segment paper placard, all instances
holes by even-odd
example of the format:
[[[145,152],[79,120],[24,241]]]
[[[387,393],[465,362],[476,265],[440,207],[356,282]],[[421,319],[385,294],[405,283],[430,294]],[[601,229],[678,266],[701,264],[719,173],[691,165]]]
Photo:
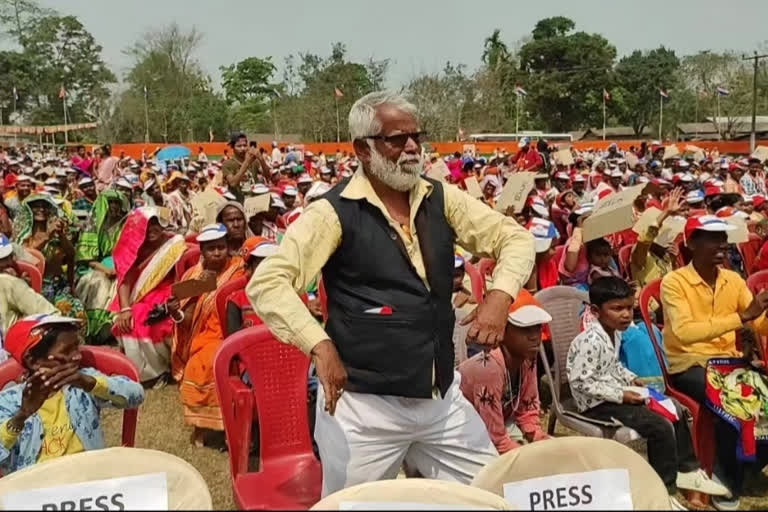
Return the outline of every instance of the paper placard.
[[[627,229],[635,224],[633,208],[634,200],[645,190],[645,184],[640,184],[626,189],[620,192],[608,195],[598,201],[589,217],[583,223],[583,233],[585,242]]]
[[[442,159],[438,159],[436,162],[431,165],[429,170],[426,174],[426,176],[432,179],[442,182],[446,182],[446,177],[450,172],[446,164]]]
[[[763,164],[768,158],[768,146],[757,146],[754,151],[751,155],[752,158],[756,158],[760,160]]]
[[[152,473],[142,475],[94,481],[6,493],[0,500],[3,509],[10,510],[169,510],[166,473]]]
[[[217,286],[216,277],[214,273],[209,273],[206,279],[191,279],[174,283],[172,286],[172,293],[174,297],[180,300],[192,297],[197,297],[209,292],[216,290]]]
[[[736,227],[737,229],[727,232],[729,244],[740,244],[749,241],[749,232],[747,226],[746,219],[734,215],[729,217],[723,218],[724,221],[729,224]]]
[[[522,212],[529,193],[534,185],[535,173],[529,172],[519,172],[511,175],[504,186],[496,204],[495,209],[501,213],[505,213],[508,207],[513,206],[515,212]]]
[[[208,189],[193,196],[190,202],[196,212],[203,217],[205,225],[215,222],[216,214],[220,207],[228,201],[225,198],[212,190]]]
[[[392,510],[483,510],[482,508],[458,504],[442,504],[411,502],[397,502],[375,501],[342,501],[339,505],[339,510],[362,510],[369,511]]]
[[[483,193],[477,180],[474,176],[468,176],[464,181],[467,191],[472,197],[479,199],[483,197]]]
[[[674,145],[667,146],[664,148],[664,152],[662,160],[666,160],[680,155],[680,152],[676,145],[672,144]]]
[[[557,165],[570,166],[576,164],[572,154],[570,148],[565,149],[560,149],[554,153],[554,159]]]
[[[244,202],[244,206],[246,218],[246,221],[255,215],[269,210],[271,199],[271,194],[269,193],[262,194],[247,198]]]
[[[672,216],[665,219],[654,241],[658,245],[662,247],[669,247],[684,230],[686,222],[686,218],[679,216]]]
[[[626,152],[625,154],[625,158],[629,170],[634,170],[639,161],[639,159],[635,154],[630,152]]]
[[[633,506],[628,469],[607,469],[585,472],[554,475],[503,484],[504,498],[516,508],[522,510],[540,511],[561,510],[633,510]]]
[[[644,211],[635,223],[632,230],[639,235],[644,236],[649,227],[655,224],[662,213],[661,210],[654,207],[650,207]]]
[[[469,154],[474,157],[476,154],[476,145],[474,144],[464,144],[463,147],[463,153],[465,154]]]

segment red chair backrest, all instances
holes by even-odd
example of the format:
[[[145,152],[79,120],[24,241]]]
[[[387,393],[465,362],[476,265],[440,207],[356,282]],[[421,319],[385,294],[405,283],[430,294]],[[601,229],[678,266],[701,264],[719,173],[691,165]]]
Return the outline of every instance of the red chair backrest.
[[[666,386],[669,386],[667,372],[664,357],[661,351],[660,342],[655,335],[654,327],[649,306],[651,298],[655,300],[657,304],[661,305],[660,292],[662,279],[657,279],[648,283],[641,291],[639,299],[639,303],[641,312],[645,326],[650,338],[660,366],[661,368],[664,380]]]
[[[322,276],[320,276],[318,282],[318,297],[320,300],[323,319],[324,322],[327,322],[328,318],[327,300],[327,296]]]
[[[248,282],[246,276],[241,276],[233,280],[227,282],[216,291],[215,302],[217,312],[222,330],[225,336],[228,331],[226,310],[227,304],[227,299],[235,292],[245,287]]]
[[[217,352],[214,363],[214,373],[229,449],[232,478],[247,472],[254,408],[258,411],[261,467],[265,469],[275,460],[312,452],[307,403],[307,384],[310,359],[297,348],[276,340],[264,324],[239,331],[226,339]],[[237,358],[245,368],[251,378],[253,389],[247,388],[238,375],[230,375],[231,364]]]
[[[745,272],[749,277],[754,271],[754,267],[756,259],[762,243],[760,236],[754,233],[749,233],[749,239],[747,242],[741,243],[738,247],[743,259]]]
[[[484,294],[487,293],[487,284],[486,280],[488,276],[492,275],[496,263],[494,259],[488,258],[482,258],[478,263],[478,270],[482,278],[483,292]]]
[[[753,295],[757,295],[761,291],[768,288],[768,270],[762,270],[752,274],[748,277],[746,282],[748,287]]]
[[[115,375],[123,375],[139,383],[139,373],[133,362],[120,352],[112,348],[96,346],[80,346],[81,367],[92,367],[108,376]],[[122,438],[122,446],[133,447],[135,443],[135,439],[138,409],[125,409],[123,413]],[[15,360],[11,359],[0,364],[0,391],[10,382],[19,380],[25,371]]]
[[[473,295],[477,303],[481,305],[484,301],[485,280],[483,275],[478,271],[476,267],[467,261],[464,266],[466,271],[470,278],[471,286]]]
[[[39,270],[38,267],[28,262],[17,260],[16,265],[20,273],[19,277],[26,273],[29,277],[29,285],[36,293],[41,293],[42,287],[42,275]]]
[[[31,255],[35,257],[37,261],[35,265],[38,269],[42,276],[45,272],[45,266],[46,262],[45,257],[39,250],[27,247],[24,249]]]
[[[180,280],[186,271],[194,266],[200,261],[201,253],[199,246],[189,246],[176,264],[176,274],[177,280]]]
[[[196,239],[198,235],[198,233],[188,233],[185,237],[185,241],[189,244],[198,244],[197,240]]]
[[[620,270],[624,276],[631,279],[630,260],[632,251],[634,247],[634,243],[633,245],[628,245],[621,247],[618,253],[618,259]]]

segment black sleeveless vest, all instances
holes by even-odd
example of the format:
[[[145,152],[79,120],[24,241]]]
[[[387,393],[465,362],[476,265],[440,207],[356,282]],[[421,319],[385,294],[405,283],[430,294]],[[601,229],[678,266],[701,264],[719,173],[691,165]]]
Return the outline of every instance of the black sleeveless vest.
[[[348,374],[347,391],[417,398],[432,398],[433,368],[436,384],[443,397],[453,380],[454,350],[452,336],[455,318],[451,304],[455,234],[445,218],[442,183],[425,178],[434,186],[432,192],[423,199],[415,217],[416,234],[425,266],[429,289],[425,285],[410,262],[404,243],[379,210],[364,199],[358,201],[340,197],[350,180],[344,180],[321,197],[330,202],[339,218],[342,230],[342,242],[321,271],[327,296],[328,319],[326,329],[337,348]],[[371,313],[384,306],[392,309],[392,315]]]

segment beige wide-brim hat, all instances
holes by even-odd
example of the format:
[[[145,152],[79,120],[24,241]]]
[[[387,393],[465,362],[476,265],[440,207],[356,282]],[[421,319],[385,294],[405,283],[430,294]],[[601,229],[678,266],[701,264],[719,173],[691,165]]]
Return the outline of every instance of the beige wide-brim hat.
[[[0,478],[0,496],[14,492],[116,478],[135,476],[154,473],[166,473],[168,494],[168,510],[212,510],[212,501],[206,482],[198,471],[191,465],[179,457],[161,451],[135,448],[116,447],[100,450],[89,451],[48,460]]]
[[[381,510],[406,506],[413,509],[420,505],[437,505],[441,508],[450,509],[513,510],[513,507],[502,498],[484,490],[453,482],[418,478],[408,479],[384,480],[357,485],[333,493],[314,505],[310,510],[340,510],[343,502],[348,509],[354,503],[371,504],[357,507],[360,509]],[[399,506],[393,504],[404,504]]]

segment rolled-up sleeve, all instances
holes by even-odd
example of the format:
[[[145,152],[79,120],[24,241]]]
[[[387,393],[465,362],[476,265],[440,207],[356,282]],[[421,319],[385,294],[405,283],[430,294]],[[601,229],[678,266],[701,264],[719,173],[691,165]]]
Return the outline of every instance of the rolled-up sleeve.
[[[446,218],[456,233],[458,244],[478,256],[489,257],[496,260],[491,289],[500,290],[515,298],[528,280],[534,265],[535,253],[533,236],[512,218],[504,216],[452,185],[444,185],[445,209]]]
[[[311,204],[288,229],[276,253],[266,259],[259,265],[247,286],[246,291],[256,313],[278,339],[286,343],[293,344],[308,354],[316,344],[330,338],[304,305],[298,294],[303,293],[337,248],[341,240],[342,230],[338,217],[329,201],[321,199]]]

